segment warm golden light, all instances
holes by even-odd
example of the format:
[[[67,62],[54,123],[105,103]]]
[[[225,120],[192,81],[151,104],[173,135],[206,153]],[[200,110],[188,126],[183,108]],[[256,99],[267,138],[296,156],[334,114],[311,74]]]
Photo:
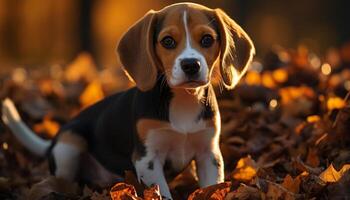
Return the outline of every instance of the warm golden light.
[[[321,70],[322,74],[327,75],[331,74],[331,65],[327,63],[325,63],[321,66]]]
[[[284,69],[278,69],[274,71],[273,71],[272,75],[273,75],[274,80],[279,83],[283,83],[287,81],[288,79],[288,72]]]
[[[327,102],[327,107],[329,111],[330,109],[330,111],[334,109],[341,109],[345,107],[346,103],[342,98],[338,97],[332,97],[328,99]]]
[[[5,141],[2,145],[2,147],[4,150],[8,150],[8,145]]]
[[[320,120],[320,117],[317,115],[312,115],[307,117],[307,122],[312,123],[314,123]]]
[[[255,71],[249,71],[246,76],[245,80],[248,85],[260,85],[261,83],[261,78],[259,73]]]
[[[275,109],[278,105],[278,101],[276,99],[272,99],[269,103],[270,110],[271,109]]]

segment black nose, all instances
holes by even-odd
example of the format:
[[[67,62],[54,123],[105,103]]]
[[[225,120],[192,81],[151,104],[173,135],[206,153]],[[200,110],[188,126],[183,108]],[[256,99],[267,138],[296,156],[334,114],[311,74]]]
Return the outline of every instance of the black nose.
[[[181,64],[181,67],[183,71],[184,71],[186,75],[192,76],[198,73],[198,72],[200,68],[200,61],[196,59],[190,58],[186,59],[183,59],[180,64]]]

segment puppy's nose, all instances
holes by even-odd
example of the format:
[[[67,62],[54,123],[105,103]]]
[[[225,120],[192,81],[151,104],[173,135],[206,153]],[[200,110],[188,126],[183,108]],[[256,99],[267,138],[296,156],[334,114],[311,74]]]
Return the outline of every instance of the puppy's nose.
[[[188,59],[183,59],[180,64],[182,69],[186,75],[191,76],[192,76],[198,73],[198,72],[200,68],[200,61],[196,59],[192,58],[186,58]]]

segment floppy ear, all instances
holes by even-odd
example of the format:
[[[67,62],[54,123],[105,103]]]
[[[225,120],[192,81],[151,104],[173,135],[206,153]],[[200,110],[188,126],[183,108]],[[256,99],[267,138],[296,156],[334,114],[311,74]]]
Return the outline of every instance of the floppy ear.
[[[156,23],[156,11],[151,10],[142,18],[133,25],[122,37],[118,45],[117,50],[118,55],[120,60],[123,65],[125,70],[129,76],[133,79],[137,87],[142,91],[146,91],[153,88],[155,84],[157,77],[157,65],[154,47],[154,35]]]
[[[223,11],[220,9],[215,9],[216,16],[219,30],[220,34],[221,45],[220,62],[220,72],[223,80],[224,86],[228,89],[232,89],[238,82],[245,73],[255,53],[255,49],[253,43],[249,37],[239,25],[233,20]]]

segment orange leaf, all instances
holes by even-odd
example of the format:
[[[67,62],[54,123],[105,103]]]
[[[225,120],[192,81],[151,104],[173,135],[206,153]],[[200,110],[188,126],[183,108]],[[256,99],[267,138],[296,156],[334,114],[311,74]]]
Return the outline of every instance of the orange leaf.
[[[154,186],[145,190],[144,191],[144,200],[162,200],[161,194],[160,193],[159,186],[157,185]]]
[[[35,124],[33,128],[35,132],[39,133],[43,133],[47,134],[50,138],[53,138],[57,133],[60,127],[60,125],[56,122],[51,120],[49,116],[45,116],[42,122],[38,124]]]
[[[113,200],[142,200],[141,198],[137,197],[136,191],[134,187],[131,185],[130,185],[123,183],[118,183],[112,187],[110,191],[110,195],[112,199]]]
[[[79,101],[80,99],[80,104],[81,104],[83,108],[85,108],[91,105],[104,98],[104,94],[102,88],[102,86],[99,81],[93,81],[88,85],[80,96]]]
[[[258,167],[255,161],[249,156],[240,159],[237,164],[236,168],[233,172],[232,175],[234,179],[241,181],[249,181],[256,176],[256,175],[258,168]]]
[[[329,167],[319,175],[320,179],[324,181],[325,182],[337,182],[342,177],[344,173],[350,169],[350,164],[346,164],[338,171],[334,168],[332,164]]]
[[[67,67],[64,73],[64,76],[67,81],[71,82],[75,82],[80,80],[84,80],[88,82],[91,81],[96,78],[98,74],[96,68],[95,64],[91,55],[83,52],[84,53],[79,54],[75,60],[70,64]]]

